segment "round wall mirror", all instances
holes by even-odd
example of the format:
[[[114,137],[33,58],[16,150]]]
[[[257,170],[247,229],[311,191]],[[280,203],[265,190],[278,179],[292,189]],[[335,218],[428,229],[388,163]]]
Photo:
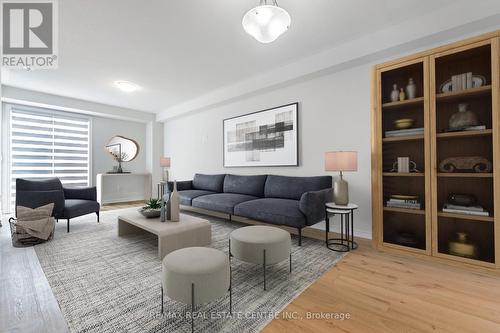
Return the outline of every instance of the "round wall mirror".
[[[137,142],[131,139],[121,136],[113,136],[106,145],[105,148],[108,153],[111,154],[114,159],[120,162],[128,162],[134,160],[137,156],[139,152],[139,146]]]

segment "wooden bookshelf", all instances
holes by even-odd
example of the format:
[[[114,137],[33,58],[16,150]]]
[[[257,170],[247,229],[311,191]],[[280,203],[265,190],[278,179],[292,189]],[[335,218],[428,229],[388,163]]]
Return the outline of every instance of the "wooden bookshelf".
[[[500,222],[496,222],[496,211],[500,210],[500,153],[500,100],[500,30],[492,33],[430,50],[375,66],[373,71],[372,118],[372,142],[373,234],[375,246],[380,249],[419,254],[482,266],[500,268]],[[487,173],[463,172],[447,173],[439,171],[439,163],[448,157],[481,156],[492,162],[493,170]],[[442,212],[443,207],[454,193],[472,195],[489,216]],[[460,103],[466,103],[478,120],[477,125],[485,125],[485,130],[449,132],[451,116],[457,113]],[[451,92],[440,92],[441,85],[453,76],[468,72],[483,76],[486,81],[482,86]],[[409,118],[414,120],[413,128],[424,128],[424,134],[385,138],[385,132],[394,130],[395,120]],[[424,210],[387,207],[386,202],[395,194],[416,195]],[[472,259],[450,253],[450,244],[457,241],[458,232],[467,234],[469,243],[477,249]],[[411,77],[417,86],[417,98],[394,102],[389,99],[395,83],[398,88],[404,88]],[[392,169],[397,157],[408,157],[417,164],[418,173],[400,173],[383,171]]]

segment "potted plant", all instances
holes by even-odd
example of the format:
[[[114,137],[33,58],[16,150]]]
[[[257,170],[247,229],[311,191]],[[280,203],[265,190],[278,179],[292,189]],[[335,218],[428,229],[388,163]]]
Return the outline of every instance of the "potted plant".
[[[152,198],[145,202],[145,206],[144,206],[139,210],[141,214],[147,218],[153,218],[158,217],[160,216],[161,208],[161,199]]]

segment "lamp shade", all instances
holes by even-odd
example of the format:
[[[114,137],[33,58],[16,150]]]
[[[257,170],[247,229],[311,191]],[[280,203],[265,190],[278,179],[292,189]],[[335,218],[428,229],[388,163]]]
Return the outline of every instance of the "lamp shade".
[[[160,160],[160,167],[170,167],[171,163],[171,161],[170,157],[161,157]]]
[[[357,152],[353,151],[339,151],[335,152],[325,152],[325,171],[357,171]]]

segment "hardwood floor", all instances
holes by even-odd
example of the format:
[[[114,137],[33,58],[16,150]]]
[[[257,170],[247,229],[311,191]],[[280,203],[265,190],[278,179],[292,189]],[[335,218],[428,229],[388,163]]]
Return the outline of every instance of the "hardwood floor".
[[[106,211],[114,210],[118,209],[134,207],[140,207],[144,205],[144,201],[134,201],[132,202],[122,203],[118,203],[108,204],[101,207],[101,212]]]
[[[452,332],[500,332],[500,273],[480,268],[457,266],[406,255],[383,253],[372,249],[370,243],[364,241],[358,250],[351,252],[336,266],[322,277],[289,305],[281,315],[295,313],[304,318],[307,312],[322,313],[349,313],[351,318],[346,320],[309,320],[275,319],[262,331],[266,333],[287,332]]]
[[[40,265],[33,247],[21,248],[13,248],[11,241],[8,217],[2,217],[2,226],[0,230],[0,333],[41,333],[68,332],[67,325]]]
[[[381,253],[371,248],[371,242],[359,240],[360,247],[346,256],[341,262],[312,285],[286,308],[280,316],[288,315],[287,319],[277,318],[262,331],[267,333],[286,332],[500,332],[500,272],[477,268],[452,265],[400,254]],[[10,240],[9,227],[6,219],[2,219],[3,226],[0,230],[0,333],[27,332],[67,332],[67,326],[32,248],[12,248]],[[317,315],[349,314],[350,318],[342,320],[328,319],[311,319],[297,320],[297,315],[307,319],[307,312]],[[103,210],[108,210],[142,205],[140,203],[105,206]],[[322,233],[315,233],[321,237]]]

